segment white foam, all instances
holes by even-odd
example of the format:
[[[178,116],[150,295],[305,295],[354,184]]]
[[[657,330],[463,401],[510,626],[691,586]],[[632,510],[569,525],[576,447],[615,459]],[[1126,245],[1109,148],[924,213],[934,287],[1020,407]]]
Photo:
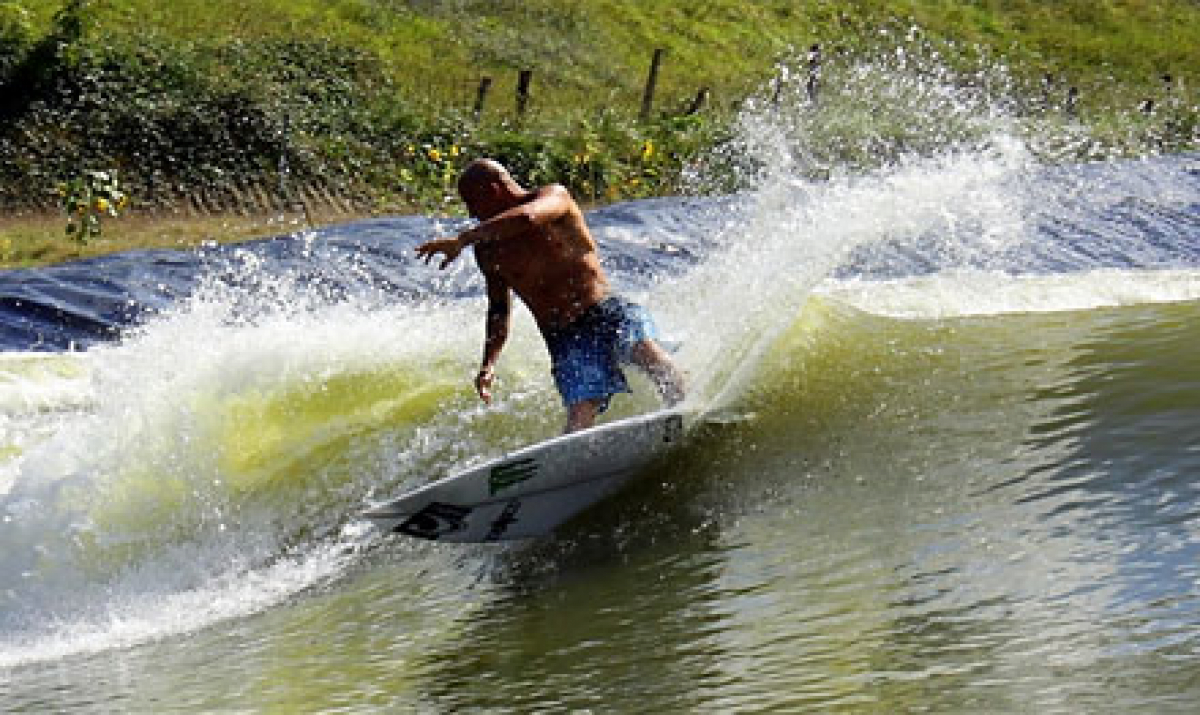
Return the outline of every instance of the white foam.
[[[0,353],[0,415],[16,415],[39,412],[81,409],[91,406],[92,398],[88,383],[89,379],[86,353],[30,353]]]
[[[943,244],[929,248],[945,254],[969,243],[974,251],[993,249],[1024,237],[1023,211],[1006,186],[1014,175],[1024,170],[1028,157],[1019,146],[1002,141],[990,155],[950,155],[917,162],[873,175],[820,182],[812,182],[781,176],[762,190],[746,196],[745,220],[725,226],[720,238],[724,248],[682,279],[661,287],[653,299],[666,317],[678,328],[685,345],[680,357],[692,373],[694,388],[719,403],[731,398],[752,379],[762,354],[801,309],[807,297],[854,249],[900,237],[938,235]],[[982,241],[972,226],[992,226]]]
[[[270,276],[258,275],[252,289],[214,281],[187,303],[145,325],[118,344],[99,346],[82,355],[8,357],[0,362],[0,384],[7,378],[7,410],[0,414],[16,448],[0,475],[0,666],[116,647],[199,628],[219,620],[259,610],[337,571],[344,557],[323,539],[313,538],[352,515],[374,480],[393,480],[406,452],[436,456],[453,437],[460,409],[477,410],[469,385],[481,338],[483,306],[476,300],[449,305],[381,305],[371,300],[330,305],[311,304],[303,286],[282,281],[262,290]],[[435,421],[449,430],[412,425],[412,442],[404,442],[386,420],[392,394],[367,395],[346,414],[330,414],[326,423],[304,425],[315,445],[368,432],[343,459],[362,468],[350,474],[339,463],[314,465],[301,484],[282,485],[230,473],[229,410],[241,405],[252,411],[279,399],[285,410],[342,376],[353,382],[358,375],[410,375],[416,385],[439,388],[450,403]],[[545,361],[534,334],[513,340],[509,357],[516,363]],[[292,464],[287,434],[266,469]],[[281,491],[312,496],[299,505],[273,496]],[[292,558],[279,559],[303,533],[311,534]],[[377,439],[368,430],[384,425]]]
[[[271,607],[303,590],[335,577],[351,562],[354,549],[345,543],[311,549],[298,558],[284,558],[263,569],[231,569],[213,576],[194,589],[166,591],[158,584],[140,584],[130,580],[110,592],[98,607],[62,620],[43,623],[40,629],[10,641],[0,634],[0,670],[35,663],[123,648],[196,631],[221,621],[253,614]]]
[[[902,280],[829,282],[820,286],[820,292],[864,311],[893,317],[927,319],[1019,313],[1046,313],[1145,304],[1200,300],[1200,270],[1117,270],[1113,269],[1049,275],[1015,275],[977,271],[952,272]]]

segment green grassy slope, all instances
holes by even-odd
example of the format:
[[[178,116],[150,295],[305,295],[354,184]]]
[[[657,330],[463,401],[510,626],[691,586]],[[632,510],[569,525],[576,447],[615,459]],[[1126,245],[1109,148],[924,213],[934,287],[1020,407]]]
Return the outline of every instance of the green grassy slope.
[[[119,168],[140,204],[200,195],[208,206],[228,206],[227,194],[285,194],[316,186],[310,194],[349,193],[360,207],[438,207],[463,157],[484,152],[504,157],[528,180],[559,179],[596,200],[674,191],[679,170],[689,157],[722,138],[724,120],[739,100],[771,78],[776,64],[819,41],[831,63],[880,51],[917,34],[949,66],[966,70],[1004,59],[1018,92],[1032,92],[1049,73],[1058,87],[1078,86],[1083,117],[1100,125],[1146,98],[1163,98],[1162,74],[1171,74],[1190,114],[1173,125],[1173,147],[1194,145],[1200,6],[1192,0],[862,0],[851,4],[829,0],[249,0],[0,0],[0,209],[45,204],[54,185],[84,167]],[[667,49],[652,120],[636,119],[644,80],[652,49]],[[531,112],[519,123],[514,116],[514,82],[520,69],[534,70]],[[702,86],[711,89],[713,101],[700,116],[676,117]],[[475,122],[470,112],[482,76],[495,79],[483,117]]]
[[[1084,84],[1114,77],[1123,84],[1146,86],[1162,73],[1194,74],[1200,61],[1200,6],[1189,0],[1056,0],[864,0],[854,3],[814,0],[586,0],[574,3],[545,0],[176,0],[96,0],[88,5],[94,36],[138,42],[147,36],[188,43],[298,39],[318,39],[364,50],[381,59],[403,89],[449,101],[466,93],[462,84],[486,73],[501,79],[521,68],[535,68],[548,106],[561,109],[568,99],[608,100],[607,87],[616,86],[636,100],[651,48],[666,47],[670,58],[663,80],[664,93],[689,93],[702,84],[737,94],[766,76],[774,60],[791,49],[817,41],[855,46],[870,43],[880,27],[917,25],[933,36],[986,48],[1026,71],[1063,73]],[[31,32],[46,32],[62,0],[6,0],[4,15],[26,14]]]

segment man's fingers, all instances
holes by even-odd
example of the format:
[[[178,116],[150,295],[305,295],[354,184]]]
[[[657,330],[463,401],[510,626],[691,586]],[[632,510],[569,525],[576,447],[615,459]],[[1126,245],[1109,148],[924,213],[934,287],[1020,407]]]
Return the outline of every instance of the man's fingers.
[[[493,379],[493,375],[489,372],[481,371],[476,380],[476,386],[477,392],[481,399],[485,404],[490,405],[492,400],[492,395],[491,388]]]
[[[444,258],[438,269],[444,269],[457,258],[459,252],[451,247],[446,245],[447,241],[431,241],[417,247],[416,251],[418,259],[423,259],[428,266],[433,258],[439,254],[443,254]]]
[[[436,254],[437,251],[436,247],[431,246],[428,244],[423,244],[415,249],[418,260],[423,260],[426,265],[428,265]]]

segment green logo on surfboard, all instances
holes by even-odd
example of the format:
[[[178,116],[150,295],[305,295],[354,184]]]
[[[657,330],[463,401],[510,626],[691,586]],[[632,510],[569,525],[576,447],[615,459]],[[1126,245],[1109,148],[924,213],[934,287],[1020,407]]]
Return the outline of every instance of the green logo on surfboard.
[[[534,458],[524,458],[493,467],[489,474],[489,494],[494,495],[500,491],[527,480],[537,473],[537,465]]]

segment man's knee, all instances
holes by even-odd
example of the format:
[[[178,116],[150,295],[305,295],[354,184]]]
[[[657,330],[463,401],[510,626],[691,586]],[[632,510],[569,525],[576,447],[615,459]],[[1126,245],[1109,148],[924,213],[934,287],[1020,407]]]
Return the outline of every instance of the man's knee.
[[[632,348],[630,354],[633,363],[643,368],[650,369],[655,366],[672,364],[670,358],[660,345],[654,340],[647,338],[636,343]]]
[[[634,363],[646,372],[656,384],[662,396],[669,405],[674,405],[681,401],[684,397],[683,377],[666,351],[656,342],[650,339],[646,339],[636,344],[631,352],[631,357]]]
[[[567,421],[565,432],[571,432],[588,428],[594,425],[596,417],[601,409],[602,400],[584,400],[567,405]]]

